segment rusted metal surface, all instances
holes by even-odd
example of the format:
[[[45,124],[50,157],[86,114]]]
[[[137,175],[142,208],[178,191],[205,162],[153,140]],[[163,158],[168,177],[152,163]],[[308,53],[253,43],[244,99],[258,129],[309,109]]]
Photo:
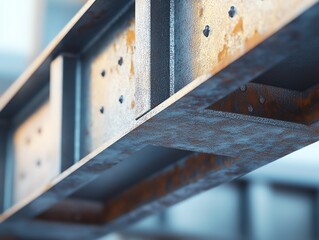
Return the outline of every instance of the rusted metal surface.
[[[113,26],[114,22],[126,13],[128,9],[132,6],[134,2],[130,0],[120,0],[116,1],[110,0],[89,0],[77,14],[73,18],[58,35],[33,63],[14,83],[4,94],[1,98],[0,103],[0,115],[10,117],[20,110],[24,101],[27,101],[45,85],[48,83],[50,74],[49,69],[51,61],[58,55],[64,52],[74,54],[78,54],[82,52],[90,45],[94,44],[94,36],[99,34],[102,30],[106,31]]]
[[[204,0],[194,1],[176,0],[175,3],[175,26],[174,41],[176,46],[175,51],[175,65],[174,69],[175,83],[175,92],[181,89],[188,83],[192,81],[196,78],[206,73],[210,73],[215,74],[237,58],[245,53],[269,36],[278,30],[296,16],[312,5],[315,1],[302,1],[302,5],[300,0],[284,1],[271,0],[265,1],[239,1],[235,0],[229,1],[208,1]],[[206,37],[203,31],[207,25],[209,28],[209,33]]]
[[[71,214],[72,210],[66,210],[63,206],[66,204],[63,202],[58,204],[48,211],[40,215],[37,219],[43,219],[49,221],[62,221],[86,224],[107,224],[122,221],[121,224],[123,224],[123,215],[126,222],[128,219],[132,220],[138,216],[138,218],[156,211],[156,206],[161,205],[162,207],[172,205],[179,199],[179,195],[185,197],[186,195],[191,196],[197,193],[201,184],[200,180],[204,178],[214,184],[219,185],[218,177],[222,172],[231,167],[234,160],[228,157],[217,156],[202,153],[204,154],[194,154],[182,159],[177,163],[166,168],[156,175],[138,183],[128,190],[112,198],[104,203],[103,211],[97,212],[92,220],[93,211],[88,217],[76,218],[77,215]]]
[[[52,135],[50,125],[49,126],[50,109],[47,101],[42,107],[25,121],[23,124],[18,127],[13,136],[14,155],[13,159],[15,160],[14,165],[14,175],[13,200],[14,204],[30,194],[34,189],[42,186],[47,182],[48,182],[54,177],[59,174],[60,165],[60,161],[55,161],[56,157],[51,144],[50,145]],[[48,147],[43,147],[39,149],[43,144]]]
[[[301,92],[274,87],[253,83],[249,83],[249,84],[241,86],[238,90],[208,108],[219,111],[228,112],[273,119],[310,125],[318,121],[319,118],[318,113],[318,85],[304,92]]]
[[[120,129],[118,134],[110,134],[108,138],[98,140],[89,154],[58,176],[51,182],[0,216],[0,234],[41,238],[43,227],[51,229],[46,235],[48,239],[61,237],[56,229],[65,231],[64,239],[75,238],[74,232],[91,237],[107,232],[202,191],[231,180],[318,140],[318,122],[307,125],[255,116],[217,111],[208,108],[212,105],[269,70],[319,34],[319,5],[317,5],[292,23],[216,75],[212,76],[212,64],[217,58],[224,45],[224,34],[218,34],[218,26],[215,35],[213,26],[209,34],[202,32],[207,24],[195,28],[192,39],[201,38],[198,45],[204,47],[200,43],[214,37],[221,37],[222,41],[214,40],[220,48],[215,49],[213,59],[204,57],[211,52],[207,49],[192,55],[194,62],[178,53],[178,47],[170,63],[184,69],[178,70],[170,66],[170,70],[181,85],[176,85],[174,90],[182,89],[134,122]],[[54,206],[64,199],[80,190],[103,174],[111,174],[117,167],[129,161],[136,152],[142,152],[149,145],[192,151],[199,155],[194,160],[176,163],[171,167],[159,172],[150,178],[146,178],[119,193],[106,203],[102,217],[85,221],[86,213],[80,214],[80,220],[67,218],[60,221],[73,222],[78,224],[49,222],[52,215],[43,214],[41,220],[34,218]],[[240,32],[230,41],[230,45],[220,62],[213,65],[213,73],[217,72],[246,51],[279,28],[290,19],[316,1],[290,2],[291,12],[283,18],[277,17],[286,9],[279,3],[261,1],[258,5],[264,3],[270,8],[277,5],[279,10],[273,16],[272,27],[249,45],[244,39],[256,30],[246,31],[249,27],[245,25],[252,21],[241,11],[252,7],[241,5],[235,6],[235,13],[222,4],[222,9],[226,10],[225,27],[219,31],[230,33],[240,21],[240,16],[243,15],[243,27],[246,33]],[[86,66],[90,73],[83,81],[103,81],[107,71],[103,74],[103,57],[117,55],[106,47],[100,54],[92,55],[92,68]],[[104,103],[103,93],[99,92],[97,102],[91,101],[89,97],[84,100],[88,103],[86,111],[93,110],[97,118],[106,114],[106,107],[102,108],[100,100]],[[181,38],[181,28],[175,30],[174,36],[179,36],[175,43],[181,42],[179,47],[197,49],[195,45],[190,45]],[[212,155],[228,156],[225,161],[218,162],[210,161]],[[117,65],[122,66],[127,58],[132,60],[132,56],[127,51],[125,57],[118,59]],[[84,223],[106,221],[108,225],[80,225],[81,219]],[[129,66],[123,66],[123,85],[127,81]],[[95,90],[88,95],[101,91],[98,86],[113,86],[109,82],[104,85],[95,85],[91,82]],[[110,126],[103,126],[103,120],[97,120],[103,129],[95,128],[95,131],[105,131]],[[14,103],[9,100],[5,113],[14,109]],[[312,91],[313,97],[304,95],[304,99],[316,99],[316,91]],[[126,27],[126,34],[135,25],[131,21]],[[205,8],[195,13],[200,16],[205,14]],[[125,103],[126,98],[117,101],[120,106]],[[124,35],[120,34],[117,39],[124,42]],[[115,91],[110,96],[118,96],[119,92]],[[310,110],[305,100],[304,109]],[[112,61],[108,67],[112,67],[116,62]],[[176,1],[175,7],[183,3]],[[201,77],[194,79],[197,73]],[[92,150],[100,144],[98,150]],[[144,192],[145,187],[151,191]],[[210,74],[204,75],[208,69]],[[197,165],[196,160],[203,163]],[[191,80],[189,85],[182,87]],[[134,116],[129,113],[130,119]],[[257,32],[262,32],[260,27]],[[112,206],[117,206],[115,211]]]
[[[139,105],[145,105],[144,100],[135,95],[136,89],[141,88],[136,80],[135,71],[136,62],[135,45],[135,24],[133,12],[130,12],[116,28],[112,31],[108,31],[104,36],[99,39],[97,44],[93,45],[81,58],[82,65],[81,72],[82,83],[81,87],[82,91],[81,96],[81,124],[80,128],[81,134],[80,140],[81,149],[80,156],[81,158],[85,156],[119,133],[133,126],[138,115],[136,111]]]

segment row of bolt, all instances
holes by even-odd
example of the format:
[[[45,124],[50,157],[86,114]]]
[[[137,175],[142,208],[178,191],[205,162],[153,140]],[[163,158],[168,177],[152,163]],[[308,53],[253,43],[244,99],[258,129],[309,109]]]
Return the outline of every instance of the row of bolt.
[[[234,6],[231,6],[229,11],[228,12],[229,17],[232,18],[235,16],[236,12],[236,10]],[[203,31],[204,36],[207,37],[209,36],[210,30],[210,26],[208,25],[206,25]]]
[[[118,65],[121,66],[122,66],[123,62],[123,57],[120,57],[118,61]],[[119,102],[122,104],[124,101],[124,97],[122,94],[119,98]],[[101,76],[104,77],[106,76],[106,71],[104,68],[101,72]],[[104,114],[104,106],[101,106],[100,111],[101,114]]]
[[[239,87],[240,91],[245,92],[247,90],[247,86],[245,85],[243,85]],[[263,96],[260,96],[259,99],[260,104],[264,104],[266,100]],[[250,103],[248,106],[248,110],[251,114],[254,110],[253,107]]]

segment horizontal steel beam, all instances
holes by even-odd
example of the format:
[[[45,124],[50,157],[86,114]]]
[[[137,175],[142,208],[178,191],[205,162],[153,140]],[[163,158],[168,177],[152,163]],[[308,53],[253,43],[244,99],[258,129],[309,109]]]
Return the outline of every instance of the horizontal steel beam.
[[[135,14],[131,2],[125,4],[121,1],[90,1],[32,68],[0,99],[1,107],[0,117],[10,121],[9,136],[4,140],[12,148],[31,146],[29,135],[37,142],[46,132],[31,130],[37,127],[50,112],[55,117],[51,126],[63,125],[72,137],[65,139],[63,127],[55,127],[54,149],[43,147],[43,153],[52,152],[52,164],[75,164],[0,215],[0,236],[12,236],[32,238],[62,238],[97,237],[217,185],[234,179],[283,156],[319,140],[317,121],[300,121],[290,116],[280,117],[279,112],[267,110],[269,101],[274,102],[280,107],[287,108],[287,103],[279,97],[285,94],[292,99],[288,104],[292,107],[295,116],[310,109],[316,98],[317,80],[294,96],[286,85],[276,86],[267,76],[289,78],[289,65],[284,72],[277,73],[275,68],[294,58],[294,52],[319,37],[319,8],[318,4],[284,27],[286,23],[317,1],[269,1],[266,9],[263,1],[254,4],[239,2],[230,7],[225,1],[189,2],[169,0],[162,3],[165,19],[159,19],[152,1],[136,1]],[[17,165],[19,159],[1,152],[0,158]],[[165,28],[158,32],[156,21],[164,21]],[[39,152],[33,151],[29,158],[32,163]],[[166,87],[164,93],[156,91],[162,86]],[[99,193],[93,194],[89,189],[99,189]],[[237,100],[241,102],[238,107],[231,104]],[[35,102],[25,107],[22,102]],[[184,33],[185,24],[191,26]],[[43,237],[43,228],[49,229]],[[21,140],[21,145],[11,140]],[[159,46],[166,47],[162,53]],[[257,48],[251,49],[264,40]],[[305,104],[298,105],[298,100]],[[157,80],[152,82],[155,75]]]

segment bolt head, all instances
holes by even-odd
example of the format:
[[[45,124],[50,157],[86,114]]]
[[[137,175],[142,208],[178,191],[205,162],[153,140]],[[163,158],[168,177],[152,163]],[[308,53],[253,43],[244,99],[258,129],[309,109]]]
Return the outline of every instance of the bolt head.
[[[253,106],[249,104],[248,107],[248,111],[251,113],[254,111]]]
[[[240,85],[240,91],[245,92],[247,90],[247,86],[246,85],[242,85],[241,87]]]
[[[120,57],[119,61],[118,59],[118,64],[121,66],[123,63],[123,57]]]
[[[236,12],[236,10],[234,6],[231,6],[230,10],[228,11],[229,17],[233,18],[235,16]]]
[[[204,36],[207,37],[209,36],[210,31],[210,27],[207,25],[206,25],[203,31]]]
[[[122,104],[124,102],[124,98],[122,94],[119,99],[119,102]]]

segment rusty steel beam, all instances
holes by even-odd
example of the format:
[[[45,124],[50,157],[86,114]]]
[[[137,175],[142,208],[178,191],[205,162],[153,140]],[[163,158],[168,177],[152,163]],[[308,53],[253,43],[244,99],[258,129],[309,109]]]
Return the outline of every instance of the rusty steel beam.
[[[59,151],[44,146],[43,152],[53,152],[52,164],[75,162],[72,166],[22,200],[18,198],[15,204],[0,216],[0,236],[12,236],[39,239],[76,239],[80,236],[90,238],[99,236],[207,189],[236,178],[268,163],[319,140],[316,118],[317,81],[316,77],[305,84],[298,85],[300,71],[307,72],[311,77],[315,75],[307,67],[307,63],[316,60],[316,55],[308,54],[303,58],[307,60],[291,77],[289,61],[294,61],[299,51],[304,53],[312,46],[311,41],[319,37],[319,4],[314,6],[288,25],[284,25],[317,1],[269,1],[264,9],[264,0],[255,4],[239,2],[230,7],[225,1],[217,2],[172,1],[162,6],[169,16],[165,23],[171,30],[163,29],[165,51],[158,52],[159,39],[152,18],[158,19],[151,1],[137,1],[134,14],[132,2],[123,5],[124,1],[90,1],[67,28],[28,72],[0,99],[1,107],[0,117],[10,121],[9,137],[4,138],[10,153],[0,155],[7,163],[18,164],[20,158],[15,158],[11,148],[22,147],[15,142],[31,145],[22,137],[29,134],[43,135],[41,131],[29,132],[30,126],[42,123],[48,113],[59,113],[55,123],[71,127],[63,99],[67,99],[67,92],[59,92],[66,78],[73,82],[75,103],[71,106],[75,127],[72,159],[61,160],[64,156],[61,151],[63,134],[55,132]],[[151,82],[155,73],[160,74],[165,91],[156,96],[159,83]],[[66,68],[67,62],[61,61],[64,52],[72,53],[73,63]],[[31,101],[37,103],[24,108],[21,103]],[[291,109],[284,115],[277,108]],[[20,191],[7,185],[7,192]],[[30,153],[30,162],[37,155],[36,151]],[[193,27],[183,33],[185,23]],[[166,58],[152,60],[152,54]],[[281,30],[266,40],[265,39],[282,27]],[[95,36],[94,41],[89,38],[90,33]],[[163,69],[156,69],[156,61]],[[63,69],[71,69],[71,73],[65,73]],[[48,92],[57,98],[48,98]],[[48,230],[44,237],[43,228]],[[210,23],[210,16],[216,16]],[[92,194],[92,189],[99,189]]]
[[[201,154],[193,154],[187,157],[183,158],[175,164],[166,168],[159,173],[145,180],[139,182],[126,191],[106,201],[103,205],[103,210],[95,211],[91,211],[90,214],[84,214],[88,211],[84,207],[77,211],[80,214],[72,214],[74,208],[68,209],[67,205],[72,205],[72,198],[64,202],[59,203],[52,208],[37,217],[37,219],[48,221],[65,222],[81,224],[93,224],[122,225],[125,221],[125,225],[144,216],[157,212],[159,208],[167,207],[187,197],[220,184],[220,175],[231,169],[232,164],[235,160],[228,157],[216,156],[209,154],[199,153]],[[206,179],[206,184],[202,184],[202,179]],[[76,198],[73,206],[77,206]]]

